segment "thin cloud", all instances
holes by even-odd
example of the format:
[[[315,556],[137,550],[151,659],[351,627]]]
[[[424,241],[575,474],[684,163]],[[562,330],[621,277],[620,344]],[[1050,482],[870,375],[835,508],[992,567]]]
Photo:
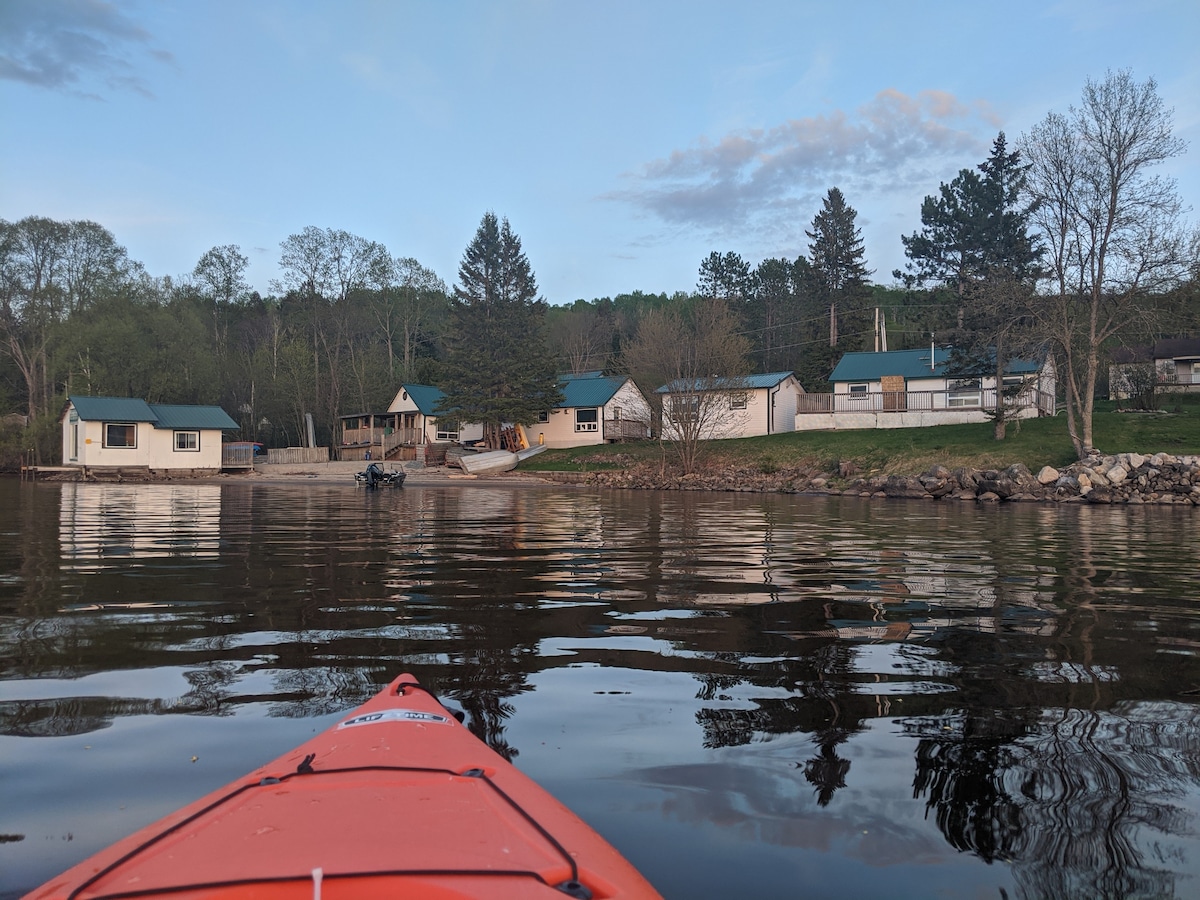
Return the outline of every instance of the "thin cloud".
[[[147,97],[153,96],[144,79],[139,76],[130,60],[133,51],[141,51],[159,62],[172,62],[171,54],[151,46],[151,35],[111,3],[100,0],[5,0],[0,5],[0,78],[50,90],[62,91],[94,99],[101,98],[95,87],[96,82],[110,90],[135,92]]]
[[[628,186],[606,195],[606,199],[623,201],[669,225],[691,227],[701,231],[752,236],[794,230],[797,217],[808,218],[831,186],[838,186],[851,195],[878,198],[919,187],[928,191],[949,173],[971,166],[990,140],[996,119],[987,107],[963,102],[943,91],[927,91],[913,97],[889,88],[850,114],[840,111],[788,121],[774,127],[732,133],[715,140],[702,139],[623,176]]]

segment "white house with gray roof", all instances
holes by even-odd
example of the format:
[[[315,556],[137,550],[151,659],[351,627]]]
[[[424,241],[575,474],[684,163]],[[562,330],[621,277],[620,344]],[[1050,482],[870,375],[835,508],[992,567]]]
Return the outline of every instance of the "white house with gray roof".
[[[678,405],[697,405],[700,393],[704,395],[704,421],[701,435],[702,439],[725,439],[766,435],[795,431],[797,404],[805,392],[792,371],[755,374],[737,378],[706,379],[700,388],[673,382],[656,389],[662,398],[664,411],[663,422],[664,435],[669,439],[674,438],[679,414]]]
[[[61,419],[63,459],[64,466],[88,468],[144,468],[152,472],[188,471],[193,473],[221,471],[222,466],[222,433],[239,429],[239,424],[218,406],[152,404],[140,399],[107,397],[69,397]]]

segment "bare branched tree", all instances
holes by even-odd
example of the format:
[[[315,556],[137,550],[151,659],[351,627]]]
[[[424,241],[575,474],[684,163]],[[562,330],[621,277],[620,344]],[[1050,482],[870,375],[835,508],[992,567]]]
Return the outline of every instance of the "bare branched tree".
[[[1164,106],[1153,78],[1138,84],[1126,70],[1085,85],[1081,105],[1064,116],[1053,112],[1022,138],[1022,154],[1030,165],[1027,187],[1036,206],[1035,220],[1045,236],[1048,289],[1033,307],[1040,326],[1058,348],[1061,380],[1065,387],[1069,434],[1080,459],[1093,452],[1092,415],[1104,344],[1153,312],[1153,294],[1171,286],[1185,275],[1186,243],[1180,224],[1182,205],[1173,179],[1151,174],[1151,168],[1185,152],[1184,142],[1172,135],[1173,111]]]
[[[661,440],[673,450],[685,474],[696,472],[707,440],[732,436],[745,416],[745,379],[750,343],[738,333],[737,321],[723,300],[710,298],[696,301],[689,309],[677,307],[651,310],[640,322],[637,333],[624,351],[625,369],[651,403]]]

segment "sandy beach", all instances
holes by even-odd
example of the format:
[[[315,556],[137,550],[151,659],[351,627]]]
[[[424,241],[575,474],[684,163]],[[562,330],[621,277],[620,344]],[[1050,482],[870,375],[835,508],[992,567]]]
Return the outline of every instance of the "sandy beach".
[[[365,468],[366,463],[359,461],[329,461],[331,462],[298,464],[256,462],[253,472],[221,475],[222,480],[241,480],[257,484],[310,482],[339,483],[355,487],[354,475]],[[467,475],[457,468],[444,466],[429,467],[410,463],[381,463],[386,471],[401,470],[407,473],[404,484],[413,486],[484,485],[495,486],[499,485],[520,486],[551,485],[559,483],[535,473],[510,472],[487,476]]]

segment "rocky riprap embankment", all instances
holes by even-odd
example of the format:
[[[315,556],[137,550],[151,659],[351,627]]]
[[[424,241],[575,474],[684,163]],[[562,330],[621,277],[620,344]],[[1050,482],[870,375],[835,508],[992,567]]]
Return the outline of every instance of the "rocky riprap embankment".
[[[1146,503],[1180,503],[1200,506],[1200,456],[1124,453],[1111,456],[1096,455],[1061,470],[1046,465],[1035,475],[1021,463],[1002,470],[984,470],[935,466],[919,476],[893,475],[854,478],[849,470],[836,475],[811,469],[789,468],[773,472],[725,467],[686,476],[674,475],[655,466],[635,465],[620,471],[590,473],[586,482],[615,488],[839,494],[868,497],[915,499],[944,499],[986,502],[1015,501],[1044,501],[1141,504]]]

